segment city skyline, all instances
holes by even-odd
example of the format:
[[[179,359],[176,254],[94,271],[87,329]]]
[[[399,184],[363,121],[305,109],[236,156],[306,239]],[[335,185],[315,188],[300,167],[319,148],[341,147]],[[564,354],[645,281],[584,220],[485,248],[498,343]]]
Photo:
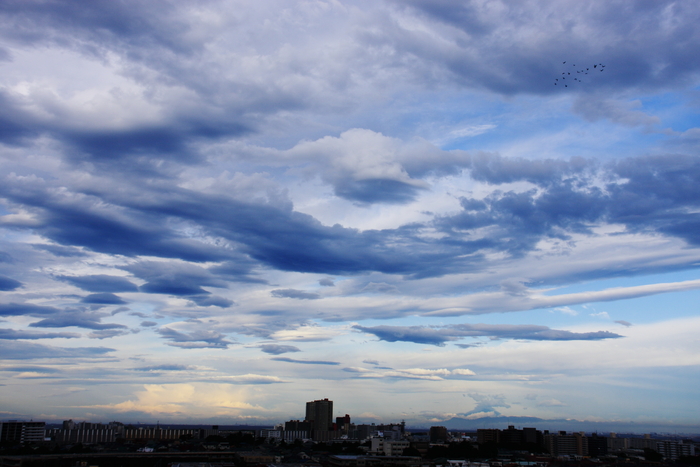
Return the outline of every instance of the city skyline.
[[[0,3],[0,347],[0,419],[170,421],[186,423],[269,424],[294,417],[301,402],[331,398],[338,410],[364,422],[402,420],[415,427],[458,418],[474,423],[516,417],[700,431],[697,383],[700,378],[700,39],[700,4],[684,1],[549,1],[319,0],[240,2],[92,2],[13,0]]]

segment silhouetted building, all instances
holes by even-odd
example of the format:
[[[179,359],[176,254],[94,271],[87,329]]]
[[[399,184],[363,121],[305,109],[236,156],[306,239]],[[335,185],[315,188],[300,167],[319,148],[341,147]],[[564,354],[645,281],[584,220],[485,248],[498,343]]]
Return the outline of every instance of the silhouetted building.
[[[7,422],[0,422],[0,441],[6,441],[22,443],[39,442],[44,441],[45,435],[45,422],[39,422],[29,421],[30,422],[11,420]]]
[[[496,429],[477,429],[477,440],[478,444],[484,444],[489,442],[493,442],[498,443],[500,440],[500,430]]]
[[[670,440],[665,440],[663,441],[657,441],[656,445],[657,449],[656,450],[666,459],[676,459],[682,456],[695,456],[695,451],[693,443],[686,443]]]
[[[336,430],[340,431],[344,434],[348,434],[349,430],[350,430],[351,422],[350,416],[347,414],[343,417],[336,417]]]
[[[312,436],[315,441],[326,441],[335,437],[328,433],[333,431],[333,401],[331,401],[327,399],[316,400],[306,403],[306,414],[305,421],[312,423]]]
[[[443,426],[434,426],[430,428],[429,434],[431,443],[443,443],[447,442],[447,428]]]
[[[595,433],[588,437],[588,447],[589,455],[593,457],[599,457],[607,455],[608,449],[608,442],[607,437],[601,436]]]
[[[286,422],[284,427],[285,431],[311,431],[312,427],[312,423],[307,421],[291,420]]]
[[[553,456],[573,455],[584,456],[588,455],[588,438],[582,433],[576,433],[568,434],[564,431],[561,431],[557,434],[548,434],[544,436],[545,440],[545,446]]]

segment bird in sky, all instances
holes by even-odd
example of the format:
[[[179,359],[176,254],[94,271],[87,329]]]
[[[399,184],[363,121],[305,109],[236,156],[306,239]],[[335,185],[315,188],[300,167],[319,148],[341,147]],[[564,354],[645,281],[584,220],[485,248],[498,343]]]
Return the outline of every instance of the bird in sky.
[[[594,69],[601,72],[604,71],[604,67],[606,66],[601,63],[592,65]],[[590,68],[586,67],[588,68],[576,70],[575,76],[577,74],[583,74],[587,75]],[[566,80],[566,76],[570,76],[571,72],[564,71],[562,74],[562,80]],[[577,81],[580,85],[584,82],[574,76],[574,81]],[[554,84],[557,85],[558,78],[556,78]],[[575,64],[571,64],[572,68],[576,66]],[[566,64],[566,61],[563,61],[563,64]],[[569,87],[565,83],[565,87]]]

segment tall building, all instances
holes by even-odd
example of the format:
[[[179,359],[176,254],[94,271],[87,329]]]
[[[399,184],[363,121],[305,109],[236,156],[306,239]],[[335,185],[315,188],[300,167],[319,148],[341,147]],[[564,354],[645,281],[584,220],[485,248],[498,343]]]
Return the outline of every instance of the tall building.
[[[306,403],[306,416],[305,420],[308,421],[313,422],[313,427],[314,431],[329,431],[333,429],[333,401],[331,401],[326,398],[326,399],[312,401]]]
[[[448,441],[448,437],[447,428],[443,426],[432,426],[429,431],[430,441],[432,443],[445,443]]]
[[[608,452],[608,441],[607,437],[601,436],[594,432],[588,439],[588,443],[589,455],[593,457],[598,457],[606,455]]]
[[[477,429],[477,439],[479,444],[484,444],[488,442],[494,442],[498,443],[500,439],[500,430],[496,429]]]

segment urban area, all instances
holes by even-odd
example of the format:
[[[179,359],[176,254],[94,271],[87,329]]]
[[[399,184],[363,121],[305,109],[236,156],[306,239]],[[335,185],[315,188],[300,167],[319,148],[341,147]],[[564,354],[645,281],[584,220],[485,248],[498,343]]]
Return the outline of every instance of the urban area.
[[[281,423],[273,427],[168,425],[152,424],[96,423],[68,420],[60,424],[32,421],[7,420],[0,423],[0,466],[64,466],[68,467],[111,466],[197,467],[224,466],[357,466],[459,467],[638,466],[665,466],[700,465],[700,435],[685,437],[642,434],[593,433],[539,430],[534,427],[485,428],[474,431],[449,430],[442,425],[410,430],[404,422],[381,424],[354,424],[349,414],[333,417],[333,400],[323,399],[306,402],[305,418]]]

